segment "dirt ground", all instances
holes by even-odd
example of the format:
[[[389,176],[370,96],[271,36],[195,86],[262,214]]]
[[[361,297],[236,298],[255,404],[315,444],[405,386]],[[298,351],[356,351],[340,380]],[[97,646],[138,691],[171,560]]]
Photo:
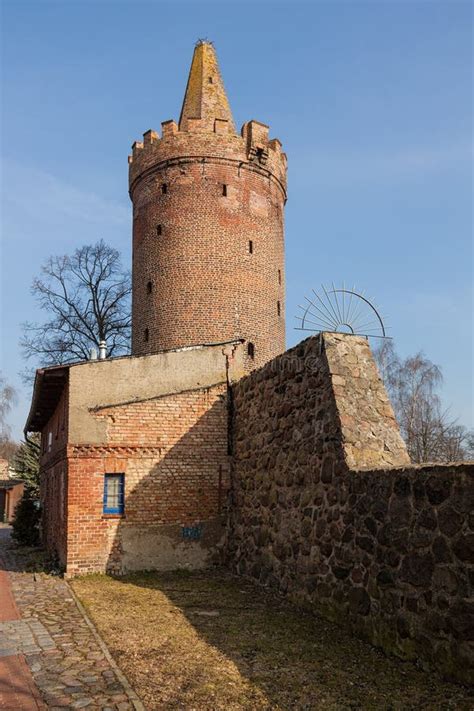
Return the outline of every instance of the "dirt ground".
[[[149,710],[221,711],[248,710],[332,710],[364,709],[378,711],[417,709],[474,709],[474,696],[464,687],[442,681],[437,675],[424,672],[413,664],[389,658],[369,645],[353,638],[336,626],[309,613],[300,611],[278,597],[221,571],[200,573],[140,573],[118,579],[97,575],[74,579],[72,585],[109,647],[110,651]]]

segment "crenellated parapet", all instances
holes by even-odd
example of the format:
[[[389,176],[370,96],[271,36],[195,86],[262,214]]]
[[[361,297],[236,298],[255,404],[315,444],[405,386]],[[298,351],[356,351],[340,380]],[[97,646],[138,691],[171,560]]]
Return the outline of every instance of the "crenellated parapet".
[[[131,194],[141,176],[148,176],[155,170],[161,170],[164,163],[199,161],[227,161],[234,164],[237,171],[246,170],[256,171],[277,182],[286,196],[287,159],[279,139],[269,139],[269,126],[254,120],[244,123],[240,136],[230,132],[227,121],[216,119],[214,123],[214,132],[206,131],[201,119],[188,119],[185,130],[181,129],[173,119],[162,123],[161,138],[155,130],[149,130],[143,134],[143,140],[134,142],[132,146],[132,154],[128,156],[129,168],[129,186]]]

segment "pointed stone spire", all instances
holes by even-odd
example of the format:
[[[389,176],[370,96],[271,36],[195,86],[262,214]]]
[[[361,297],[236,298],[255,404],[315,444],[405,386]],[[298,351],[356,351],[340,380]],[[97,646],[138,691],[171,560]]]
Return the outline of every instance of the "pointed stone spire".
[[[199,40],[195,48],[179,122],[179,130],[188,130],[194,125],[197,130],[208,132],[224,132],[235,133],[235,126],[219,68],[216,54],[213,44],[207,41]]]

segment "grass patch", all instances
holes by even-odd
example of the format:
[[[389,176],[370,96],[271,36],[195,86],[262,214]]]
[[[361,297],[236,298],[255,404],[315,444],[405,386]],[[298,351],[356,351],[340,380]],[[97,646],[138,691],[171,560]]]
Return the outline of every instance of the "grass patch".
[[[444,682],[436,675],[424,673],[412,664],[385,657],[380,651],[350,636],[336,626],[308,612],[298,610],[282,599],[223,571],[196,572],[140,573],[116,579],[98,574],[74,579],[72,585],[109,647],[112,654],[149,710],[224,711],[243,710],[305,710],[337,711],[356,709],[380,711],[416,709],[473,709],[474,699],[464,687]]]

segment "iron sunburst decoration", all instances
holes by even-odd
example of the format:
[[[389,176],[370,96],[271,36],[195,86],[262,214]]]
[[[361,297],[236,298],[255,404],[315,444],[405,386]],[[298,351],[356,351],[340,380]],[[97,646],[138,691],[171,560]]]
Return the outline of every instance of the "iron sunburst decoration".
[[[303,312],[303,316],[296,316],[300,323],[296,330],[316,332],[337,332],[368,337],[387,338],[385,327],[381,315],[374,305],[364,294],[354,289],[336,288],[333,283],[330,289],[321,286],[322,292],[318,293],[313,289],[313,298],[305,297],[308,304],[304,306],[298,306]]]

